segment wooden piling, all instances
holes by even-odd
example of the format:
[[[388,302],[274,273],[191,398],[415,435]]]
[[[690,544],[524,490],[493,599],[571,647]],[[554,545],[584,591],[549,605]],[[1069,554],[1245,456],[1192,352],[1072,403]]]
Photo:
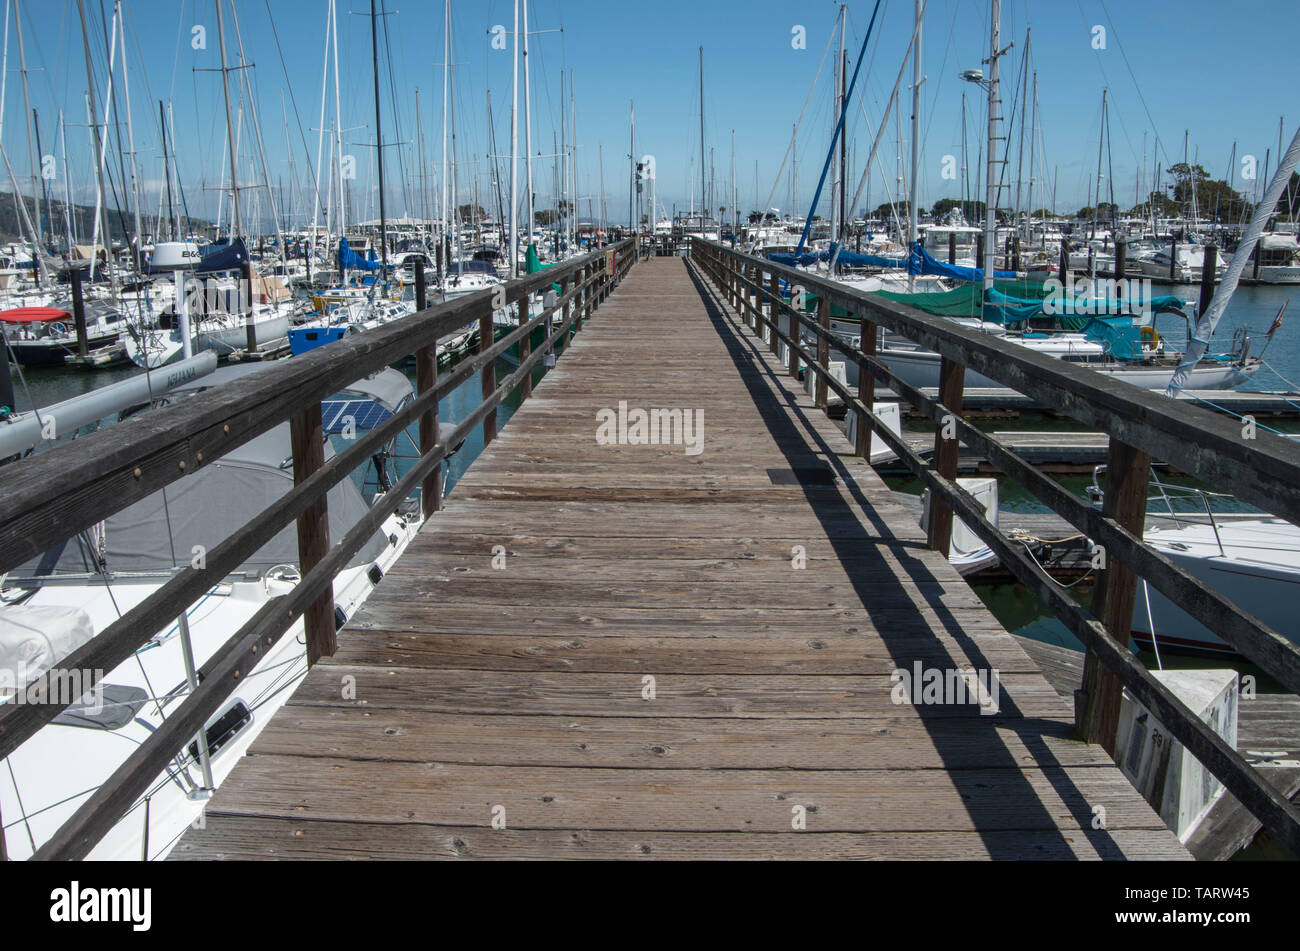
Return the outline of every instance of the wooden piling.
[[[1110,441],[1103,510],[1122,527],[1141,538],[1145,520],[1150,463],[1148,454],[1111,437]],[[1118,678],[1089,651],[1085,656],[1083,685],[1076,699],[1076,724],[1080,736],[1088,742],[1098,743],[1114,756],[1123,688]],[[1092,611],[1117,643],[1127,645],[1131,636],[1138,577],[1118,558],[1105,558],[1105,567],[1094,593]]]
[[[479,319],[479,340],[478,353],[482,354],[494,345],[494,328],[492,311],[488,308]],[[495,391],[497,385],[495,360],[490,360],[481,369],[481,395],[485,399]],[[488,446],[497,434],[497,410],[495,407],[488,412],[483,421],[484,446]]]
[[[435,388],[437,376],[437,345],[436,341],[416,351],[417,395],[422,395]],[[425,517],[429,517],[441,507],[442,487],[442,464],[437,464],[422,482],[422,510]],[[432,451],[438,442],[439,416],[436,400],[431,409],[420,416],[419,427],[420,453],[424,455]],[[427,280],[423,256],[415,258],[415,301],[418,312],[427,309]]]
[[[780,309],[778,303],[780,299],[780,290],[779,277],[775,272],[769,275],[769,293],[771,294],[773,303],[769,304],[769,314],[771,322],[769,329],[769,343],[770,353],[779,354],[779,343],[776,328],[779,324]]]
[[[874,413],[875,389],[875,377],[863,367],[859,367],[858,396],[863,405],[869,413]],[[865,317],[860,319],[860,350],[868,356],[875,356],[877,352],[877,326]],[[857,444],[858,454],[865,459],[870,459],[872,432],[870,420],[864,416],[860,416],[857,421]]]
[[[1217,266],[1217,246],[1211,244],[1205,248],[1200,287],[1199,308],[1198,314],[1204,314],[1208,309],[1214,294],[1215,286],[1215,273]]]
[[[84,292],[79,268],[73,267],[69,271],[75,329],[77,341],[77,351],[79,358],[85,359],[88,354],[88,337],[86,317],[84,302]],[[7,359],[7,355],[0,354],[0,359]]]
[[[314,402],[290,418],[290,432],[294,482],[298,486],[324,466],[324,438],[320,402]],[[329,553],[330,537],[326,494],[322,495],[296,519],[300,575],[305,576]],[[315,664],[320,658],[333,655],[337,645],[333,591],[328,588],[303,611],[309,665]]]
[[[255,310],[251,263],[246,261],[240,267],[240,278],[242,293],[242,304],[244,312],[246,331],[246,348],[248,354],[257,353],[258,345],[255,321]]]
[[[953,515],[951,509],[941,501],[937,493],[931,493],[928,523],[928,546],[947,557],[949,553]],[[964,384],[964,366],[943,356],[940,369],[940,402],[952,413],[961,415]],[[939,475],[951,480],[956,480],[960,445],[956,438],[944,438],[944,428],[942,424],[936,429],[934,450],[935,468]]]
[[[828,389],[826,373],[829,369],[829,342],[827,336],[819,335],[817,345],[817,359],[821,372],[816,372],[815,389],[815,403],[818,408],[825,410],[828,404]],[[826,296],[822,295],[819,300],[818,307],[818,323],[822,330],[829,333],[830,325],[830,302]]]

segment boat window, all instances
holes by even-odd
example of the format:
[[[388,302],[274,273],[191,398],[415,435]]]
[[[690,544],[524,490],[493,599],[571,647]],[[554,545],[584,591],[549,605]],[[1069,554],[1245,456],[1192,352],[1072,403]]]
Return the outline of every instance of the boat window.
[[[251,724],[253,717],[252,712],[243,700],[236,700],[207,728],[206,735],[210,757],[214,756]],[[199,751],[197,742],[190,742],[188,749],[190,755],[194,760],[199,760]]]

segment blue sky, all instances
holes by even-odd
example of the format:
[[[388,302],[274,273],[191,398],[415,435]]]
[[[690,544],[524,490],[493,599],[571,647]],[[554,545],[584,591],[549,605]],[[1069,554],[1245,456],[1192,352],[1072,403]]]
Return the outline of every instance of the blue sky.
[[[714,205],[729,204],[731,135],[734,128],[739,205],[747,212],[768,197],[840,6],[828,0],[660,0],[534,0],[530,7],[534,153],[535,192],[542,207],[552,194],[552,136],[559,136],[560,72],[573,69],[577,101],[578,173],[584,218],[588,196],[598,196],[601,151],[610,220],[626,219],[630,104],[636,103],[636,153],[655,156],[660,203],[669,211],[688,207],[688,176],[699,174],[698,46],[704,47],[706,137],[717,182]],[[1300,113],[1288,100],[1296,6],[1284,0],[1264,0],[1238,12],[1207,0],[1007,0],[1003,6],[1003,42],[1016,44],[1002,64],[1006,110],[1016,97],[1026,25],[1033,29],[1031,66],[1038,73],[1040,116],[1035,207],[1048,203],[1054,179],[1057,207],[1074,210],[1086,203],[1096,172],[1102,89],[1109,89],[1114,190],[1122,207],[1133,204],[1146,133],[1146,189],[1158,134],[1163,168],[1182,159],[1185,129],[1191,155],[1216,177],[1227,177],[1234,140],[1240,186],[1243,154],[1276,161],[1279,116],[1285,116],[1288,142]],[[125,0],[128,77],[136,146],[149,209],[156,210],[162,166],[156,119],[159,99],[174,104],[178,160],[191,213],[213,217],[226,140],[218,72],[217,33],[214,0]],[[309,196],[321,106],[321,70],[328,0],[235,0],[273,185],[291,191],[290,151],[303,196]],[[961,94],[967,92],[967,143],[972,167],[983,135],[983,94],[957,77],[987,54],[988,8],[986,0],[928,0],[923,39],[921,205],[960,194],[960,183],[942,179],[944,155],[961,162]],[[93,199],[93,173],[85,114],[85,56],[76,0],[8,0],[20,8],[33,106],[40,115],[42,149],[63,172],[56,118],[60,107],[66,112],[69,179],[77,200]],[[385,141],[401,140],[408,181],[414,181],[415,90],[418,86],[429,174],[436,174],[441,152],[443,4],[440,0],[383,0],[390,12],[387,49],[381,33]],[[491,49],[491,26],[511,28],[514,0],[453,0],[460,200],[469,200],[477,162],[481,203],[488,205],[486,96],[491,89],[499,152],[509,152],[510,53]],[[369,0],[337,0],[345,151],[356,156],[355,217],[376,216],[373,101]],[[914,18],[913,0],[885,0],[859,83],[868,118],[875,128],[906,49]],[[831,134],[830,63],[827,59],[799,135],[799,212],[806,213]],[[2,142],[22,189],[31,181],[16,37],[11,14]],[[875,207],[895,188],[898,142],[892,116],[863,205]],[[85,0],[101,115],[106,84],[102,9],[111,13],[113,0]],[[386,150],[389,215],[419,212],[415,193],[403,194],[397,148]],[[875,0],[850,0],[847,13],[850,65],[856,57]],[[849,117],[855,183],[871,142],[856,104]],[[902,93],[903,156],[910,150],[910,63]],[[241,139],[241,181],[253,177],[255,142]],[[791,200],[788,170],[771,203],[785,211]],[[226,5],[227,56],[237,61],[234,28]],[[206,49],[192,49],[195,25],[206,28]],[[806,49],[791,48],[794,27],[805,29]],[[1097,25],[1106,29],[1105,49],[1094,49]],[[1019,135],[1012,130],[1013,175]]]

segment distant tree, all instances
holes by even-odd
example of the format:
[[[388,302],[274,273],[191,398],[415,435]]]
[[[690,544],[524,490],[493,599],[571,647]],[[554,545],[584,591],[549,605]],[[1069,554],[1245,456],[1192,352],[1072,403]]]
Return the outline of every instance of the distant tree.
[[[540,210],[535,210],[534,214],[535,222],[538,226],[545,228],[554,225],[558,219],[554,210],[550,209],[544,209]]]
[[[1197,217],[1217,221],[1241,221],[1253,212],[1253,206],[1225,181],[1210,179],[1204,168],[1198,164],[1176,163],[1167,170],[1175,182],[1169,186],[1173,202],[1181,208],[1192,208],[1195,197],[1195,213]]]
[[[931,209],[931,213],[936,219],[944,217],[954,209],[960,209],[963,216],[968,222],[982,220],[985,212],[985,203],[974,201],[963,202],[956,199],[943,198],[935,202]]]

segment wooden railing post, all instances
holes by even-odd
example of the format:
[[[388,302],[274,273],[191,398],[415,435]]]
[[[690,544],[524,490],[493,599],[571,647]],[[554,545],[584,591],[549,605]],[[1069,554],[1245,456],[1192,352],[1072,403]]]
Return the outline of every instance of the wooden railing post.
[[[949,554],[953,514],[951,510],[939,497],[937,493],[931,493],[928,517],[928,547],[938,551],[946,558]],[[964,366],[944,356],[941,360],[939,402],[952,413],[961,415],[964,384]],[[941,421],[935,435],[935,467],[938,475],[953,481],[957,474],[960,444],[951,427]]]
[[[817,361],[820,367],[820,372],[815,372],[815,405],[822,410],[826,410],[828,403],[828,389],[826,375],[829,371],[829,341],[826,336],[818,335],[817,350]],[[824,331],[829,333],[830,325],[830,301],[823,293],[818,302],[818,325]]]
[[[526,293],[520,293],[516,300],[518,323],[522,326],[530,320],[530,296]],[[531,331],[521,337],[518,344],[521,366],[531,354]],[[521,402],[529,397],[532,391],[531,372],[521,379],[519,389]]]
[[[583,287],[586,270],[585,266],[576,269],[574,279],[575,297],[574,302],[575,324],[575,331],[582,329],[585,314],[583,301],[584,295]]]
[[[255,310],[251,263],[246,261],[240,266],[240,282],[242,286],[241,302],[244,313],[246,336],[246,348],[248,353],[255,353],[258,349],[258,345],[255,320]]]
[[[290,418],[290,434],[295,486],[299,485],[324,466],[324,438],[320,402],[314,402]],[[330,545],[327,503],[327,496],[323,494],[297,519],[297,532],[300,576],[305,577],[328,553]],[[304,621],[309,665],[335,652],[337,645],[333,592],[328,588],[304,611]]]
[[[756,290],[747,286],[744,292],[747,309],[754,332],[761,340],[763,331],[761,316],[761,302]],[[751,284],[761,286],[762,269],[752,264],[748,269],[747,275]]]
[[[581,295],[583,318],[584,323],[591,319],[594,311],[594,299],[591,281],[595,274],[594,264],[587,264],[582,271],[582,277],[583,289]]]
[[[567,275],[560,280],[560,293],[562,298],[567,295],[571,286],[571,278]],[[566,352],[576,332],[576,328],[572,326],[564,333],[563,340]],[[572,302],[565,302],[561,309],[561,327],[571,314]]]
[[[875,388],[875,376],[864,367],[859,367],[858,396],[868,414],[874,414]],[[859,415],[857,422],[857,447],[862,458],[870,460],[873,427],[869,416]],[[877,352],[877,326],[867,318],[863,316],[860,321],[860,349],[866,356],[875,356]]]
[[[776,329],[779,325],[780,309],[780,290],[779,277],[774,271],[769,278],[769,290],[773,300],[769,305],[769,313],[771,320],[769,328],[769,340],[770,352],[775,355],[779,354],[779,342]]]
[[[489,302],[479,321],[479,344],[478,351],[481,355],[494,344],[493,313]],[[496,373],[495,360],[489,360],[481,370],[481,394],[484,400],[496,390]],[[484,449],[488,446],[497,434],[497,411],[495,407],[483,419]]]
[[[789,321],[789,338],[791,342],[789,348],[789,375],[797,379],[799,375],[800,359],[798,354],[793,345],[801,340],[801,323],[794,317],[796,297],[792,286],[792,293],[790,306],[792,311]]]
[[[1151,459],[1149,455],[1112,437],[1109,443],[1103,511],[1139,539],[1143,536]],[[1123,688],[1117,677],[1099,661],[1091,650],[1085,656],[1082,688],[1076,695],[1076,726],[1081,737],[1088,742],[1100,744],[1114,756]],[[1092,611],[1116,642],[1126,647],[1130,640],[1138,577],[1118,557],[1105,559],[1100,581],[1094,591]]]
[[[437,379],[437,346],[436,341],[416,350],[417,396],[423,395],[435,387]],[[442,467],[441,462],[431,470],[422,483],[422,513],[427,518],[441,508],[442,486]],[[421,415],[419,423],[420,455],[426,455],[434,449],[438,440],[439,420],[438,406],[435,400],[430,410]],[[427,309],[427,282],[423,257],[415,257],[415,304],[418,312]]]

